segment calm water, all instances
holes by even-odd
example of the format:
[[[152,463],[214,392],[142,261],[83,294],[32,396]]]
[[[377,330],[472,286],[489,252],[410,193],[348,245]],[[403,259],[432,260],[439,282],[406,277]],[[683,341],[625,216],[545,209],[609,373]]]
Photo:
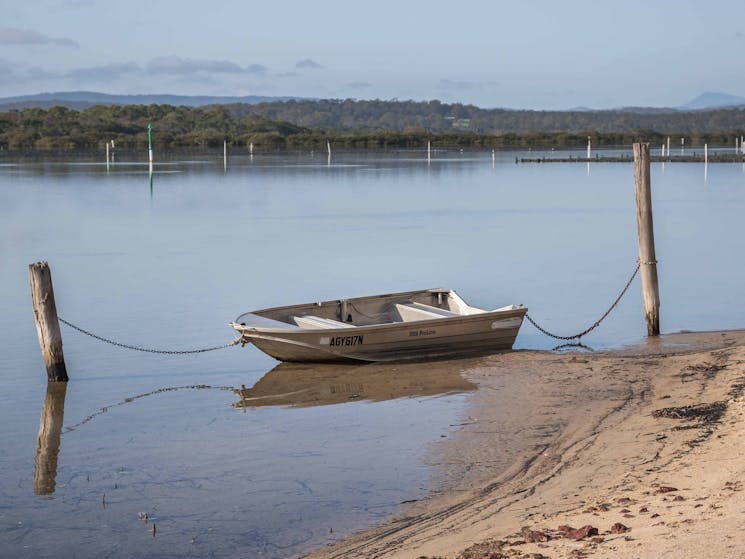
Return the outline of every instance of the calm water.
[[[142,164],[90,162],[20,163],[0,159],[0,338],[2,342],[0,418],[0,555],[18,557],[254,556],[285,557],[325,543],[387,516],[403,501],[422,497],[430,481],[426,463],[427,444],[451,434],[466,408],[470,387],[454,384],[391,393],[389,400],[364,392],[378,382],[341,370],[315,371],[323,386],[281,386],[281,391],[351,392],[348,403],[269,400],[269,405],[240,407],[232,388],[294,377],[252,346],[188,357],[166,357],[120,350],[62,328],[71,380],[65,392],[48,394],[30,306],[27,265],[38,260],[50,261],[60,316],[101,334],[128,343],[173,349],[218,345],[233,338],[227,323],[243,311],[275,305],[429,287],[453,287],[472,305],[491,308],[523,302],[537,321],[563,335],[582,330],[600,316],[632,273],[637,253],[632,166],[620,164],[514,164],[515,154],[465,153],[437,151],[429,166],[422,153],[336,154],[329,166],[324,155],[232,157],[226,172],[219,157],[158,164],[151,190]],[[664,331],[743,327],[745,230],[745,169],[741,166],[702,164],[653,165],[652,180]],[[582,341],[595,348],[619,346],[641,339],[645,332],[638,281],[606,324]],[[517,339],[517,348],[550,348],[556,345],[526,323]],[[426,379],[430,366],[406,366],[411,379]],[[456,377],[470,362],[446,363]]]

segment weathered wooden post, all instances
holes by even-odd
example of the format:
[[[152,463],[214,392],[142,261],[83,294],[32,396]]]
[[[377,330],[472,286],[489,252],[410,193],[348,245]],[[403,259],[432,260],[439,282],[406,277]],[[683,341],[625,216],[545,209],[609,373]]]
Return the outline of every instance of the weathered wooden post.
[[[635,166],[635,183],[637,215],[639,246],[639,257],[645,316],[649,336],[655,336],[660,334],[659,318],[659,308],[660,304],[656,254],[655,252],[651,192],[649,143],[634,143],[633,147]]]
[[[64,382],[68,380],[62,347],[62,341],[56,308],[50,270],[47,262],[38,262],[29,265],[29,270],[33,307],[38,337],[48,376],[48,381],[53,382],[60,381]]]

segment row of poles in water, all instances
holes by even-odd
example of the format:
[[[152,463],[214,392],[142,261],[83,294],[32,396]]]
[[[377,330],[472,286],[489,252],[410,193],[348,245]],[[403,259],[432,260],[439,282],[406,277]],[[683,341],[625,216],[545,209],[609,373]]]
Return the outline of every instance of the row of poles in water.
[[[148,124],[148,154],[149,174],[152,175],[154,162],[152,136],[152,124]],[[112,153],[115,146],[114,140],[106,141],[106,165],[108,170],[113,159]],[[745,155],[745,136],[735,137],[735,153]],[[671,153],[671,139],[668,135],[666,143],[661,144],[661,157],[670,157]],[[224,168],[227,169],[227,141],[223,141],[223,158]],[[592,146],[591,137],[588,135],[587,148],[587,160],[590,160],[592,155]],[[428,163],[431,161],[432,153],[431,141],[427,141],[427,159]],[[332,152],[330,143],[327,139],[327,152],[328,162],[330,165]],[[681,142],[680,155],[685,155],[685,138],[681,137]],[[704,162],[708,164],[708,144],[704,144]],[[249,143],[249,155],[253,158],[254,147],[254,143]],[[491,153],[492,157],[492,163],[494,166],[496,159],[496,151],[493,149]]]

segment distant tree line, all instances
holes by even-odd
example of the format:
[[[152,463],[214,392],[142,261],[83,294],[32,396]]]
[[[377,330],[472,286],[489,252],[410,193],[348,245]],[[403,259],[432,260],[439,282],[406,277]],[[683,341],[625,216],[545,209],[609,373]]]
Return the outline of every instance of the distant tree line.
[[[689,112],[641,112],[609,111],[588,113],[582,111],[566,112],[487,110],[465,105],[449,105],[438,102],[348,101],[294,101],[245,105],[221,105],[202,107],[159,105],[129,105],[93,106],[80,111],[61,107],[12,110],[0,113],[0,150],[104,150],[105,143],[113,139],[118,149],[147,149],[147,124],[152,122],[154,141],[158,149],[216,149],[226,140],[231,147],[254,145],[261,149],[325,149],[327,140],[337,147],[376,149],[425,147],[429,141],[435,147],[485,148],[572,147],[585,146],[589,135],[595,146],[626,145],[636,141],[648,141],[658,146],[671,136],[677,140],[685,135],[687,145],[733,145],[733,138],[745,134],[745,110],[735,109]]]
[[[745,129],[745,108],[734,108],[700,111],[680,111],[672,109],[650,109],[644,108],[597,111],[580,110],[570,111],[543,111],[496,109],[484,109],[472,105],[448,104],[437,101],[416,102],[412,101],[348,100],[295,100],[255,104],[224,105],[234,117],[249,114],[313,129],[343,131],[372,131],[379,130],[408,132],[425,130],[432,133],[447,133],[455,131],[466,131],[477,134],[496,135],[511,133],[521,134],[536,132],[567,133],[583,133],[588,130],[600,133],[617,133],[644,130],[653,130],[663,134],[717,133]]]

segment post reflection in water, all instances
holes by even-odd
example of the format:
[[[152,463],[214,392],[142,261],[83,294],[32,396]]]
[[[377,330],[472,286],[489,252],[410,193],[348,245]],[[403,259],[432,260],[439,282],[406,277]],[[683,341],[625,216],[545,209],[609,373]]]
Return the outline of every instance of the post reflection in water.
[[[235,392],[241,399],[233,404],[236,408],[249,408],[271,406],[305,407],[338,404],[357,400],[382,401],[405,397],[430,396],[476,390],[476,386],[462,377],[461,373],[478,363],[478,359],[461,359],[457,360],[419,363],[319,364],[281,363],[267,373],[250,388],[243,387]]]
[[[67,382],[50,382],[47,386],[47,391],[41,415],[40,424],[37,440],[37,448],[35,460],[34,483],[34,493],[38,495],[54,494],[56,482],[57,468],[61,437],[61,433],[63,421]]]

